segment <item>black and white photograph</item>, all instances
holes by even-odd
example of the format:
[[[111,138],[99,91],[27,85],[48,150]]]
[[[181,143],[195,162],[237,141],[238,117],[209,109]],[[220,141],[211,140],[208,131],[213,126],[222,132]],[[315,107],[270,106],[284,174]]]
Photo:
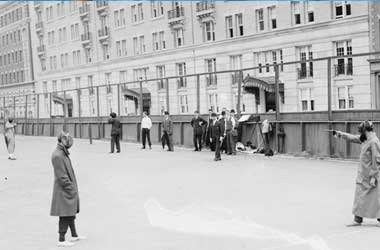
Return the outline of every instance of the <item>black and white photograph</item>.
[[[287,0],[271,1],[258,0],[110,1],[71,0],[61,1],[0,1],[0,134],[5,138],[0,145],[0,250],[49,250],[70,248],[77,250],[379,250],[380,243],[380,141],[377,135],[380,131],[380,1]]]

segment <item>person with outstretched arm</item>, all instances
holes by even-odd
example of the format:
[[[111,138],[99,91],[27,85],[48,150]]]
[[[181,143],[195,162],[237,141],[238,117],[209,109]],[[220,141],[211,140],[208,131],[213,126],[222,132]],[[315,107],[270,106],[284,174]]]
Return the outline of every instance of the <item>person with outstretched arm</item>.
[[[373,129],[373,123],[370,121],[363,121],[358,128],[360,134],[355,135],[339,131],[332,131],[335,136],[353,143],[361,144],[360,162],[359,163],[356,181],[356,188],[353,208],[352,212],[354,216],[354,222],[346,226],[360,226],[363,222],[363,218],[369,218],[376,219],[380,223],[380,190],[379,185],[380,151],[380,142]]]

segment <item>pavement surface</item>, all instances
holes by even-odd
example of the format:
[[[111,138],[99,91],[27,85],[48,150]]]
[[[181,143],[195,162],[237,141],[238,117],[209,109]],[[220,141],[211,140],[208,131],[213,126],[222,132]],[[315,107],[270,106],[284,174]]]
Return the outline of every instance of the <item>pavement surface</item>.
[[[259,250],[374,250],[380,247],[380,229],[374,220],[367,220],[365,226],[354,228],[344,227],[352,220],[351,211],[357,162],[350,162],[306,159],[276,156],[269,158],[259,155],[239,154],[235,156],[222,155],[222,161],[214,163],[212,153],[206,151],[196,152],[178,147],[174,153],[164,151],[157,144],[150,150],[141,150],[138,144],[122,143],[122,154],[109,154],[109,142],[96,141],[91,145],[85,140],[77,139],[71,151],[71,157],[80,187],[81,211],[76,220],[78,232],[89,238],[69,249],[86,250],[238,250],[242,249]],[[44,250],[57,249],[57,218],[49,216],[53,179],[50,157],[56,143],[55,138],[31,137],[17,137],[16,142],[17,161],[8,161],[5,146],[0,144],[0,250]]]

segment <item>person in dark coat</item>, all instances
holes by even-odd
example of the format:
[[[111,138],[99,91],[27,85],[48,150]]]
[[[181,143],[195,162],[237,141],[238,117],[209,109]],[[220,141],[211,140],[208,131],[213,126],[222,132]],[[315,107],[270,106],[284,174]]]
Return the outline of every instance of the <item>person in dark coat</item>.
[[[220,161],[221,159],[221,155],[220,151],[221,149],[221,145],[225,137],[224,134],[225,128],[225,124],[219,120],[218,122],[217,117],[217,116],[214,112],[211,117],[212,117],[212,120],[210,126],[211,128],[210,133],[211,131],[210,138],[210,144],[213,144],[215,147],[215,156],[214,161]],[[225,117],[225,112],[224,115]]]
[[[74,241],[85,239],[85,237],[78,235],[75,226],[75,219],[80,210],[78,188],[77,182],[70,158],[68,149],[72,147],[73,143],[72,137],[68,133],[62,132],[61,133],[58,138],[58,144],[56,149],[53,153],[51,158],[54,171],[54,183],[51,207],[50,216],[59,216],[59,237],[58,246],[66,247],[74,245]],[[65,236],[68,229],[70,228],[72,238],[71,241],[66,241]]]
[[[199,116],[199,112],[197,111],[194,112],[195,115],[193,119],[191,121],[191,125],[193,128],[193,139],[194,147],[195,147],[194,151],[201,151],[202,149],[202,145],[203,129],[203,125],[207,123],[204,119]]]
[[[114,153],[115,143],[116,145],[117,153],[120,153],[120,142],[121,128],[121,124],[119,119],[117,119],[117,117],[116,113],[112,112],[108,121],[109,124],[112,124],[111,133],[111,149],[110,153]]]
[[[164,140],[165,140],[168,146],[168,151],[174,151],[173,143],[172,139],[173,131],[173,123],[169,116],[169,112],[167,111],[165,111],[164,115],[164,119],[162,123],[162,128]]]
[[[227,130],[230,126],[230,125],[227,118],[228,114],[227,111],[223,110],[221,113],[221,114],[218,121],[223,124],[223,126],[224,130],[222,135],[224,139],[223,140],[221,143],[220,148],[220,149],[223,153],[223,150],[227,155],[227,139],[226,141],[227,134]]]
[[[232,154],[236,155],[236,145],[238,134],[237,130],[238,126],[238,123],[235,117],[235,110],[232,109],[230,112],[230,115],[227,120],[226,134],[226,138],[227,154],[231,155]]]
[[[213,113],[212,109],[210,109],[208,110],[209,114],[207,124],[207,126],[205,126],[205,129],[203,141],[205,142],[205,146],[210,148],[212,152],[213,151],[216,149],[213,150],[210,146],[210,124],[212,120],[211,118],[211,114]]]

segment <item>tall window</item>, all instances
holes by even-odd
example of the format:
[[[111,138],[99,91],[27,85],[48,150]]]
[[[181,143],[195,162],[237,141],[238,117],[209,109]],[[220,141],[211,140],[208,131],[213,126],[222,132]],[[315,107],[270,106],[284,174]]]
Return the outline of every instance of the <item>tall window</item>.
[[[242,68],[242,55],[233,55],[235,56],[230,56],[230,69],[233,70],[238,70]],[[239,72],[235,72],[231,74],[232,80],[232,84],[234,84],[238,83],[240,75]]]
[[[235,16],[237,31],[237,36],[243,36],[244,34],[243,18],[243,14],[239,13],[241,14],[236,14]]]
[[[178,88],[185,88],[187,85],[186,77],[182,77],[186,75],[186,64],[184,63],[177,63],[176,65],[177,75],[179,78],[178,77],[177,82]]]
[[[163,65],[158,65],[160,66],[156,66],[156,75],[158,80],[159,78],[158,83],[158,89],[161,90],[159,89],[164,89],[165,87],[165,82],[163,78],[165,78],[165,66]]]
[[[293,23],[296,25],[301,24],[301,17],[300,6],[300,2],[291,2],[292,11],[293,19]]]
[[[305,89],[300,89],[300,97],[301,101],[300,106],[301,104],[301,110],[304,111],[313,111],[314,109],[314,101],[313,90],[310,88],[303,88]]]
[[[353,61],[352,57],[347,57],[345,58],[338,58],[336,62],[335,69],[335,75],[352,75],[353,73]],[[347,41],[343,41],[335,42],[336,52],[336,56],[347,56],[352,55],[352,49],[351,40],[345,40]]]
[[[216,58],[210,58],[212,59],[207,59],[205,60],[206,72],[211,74],[207,75],[206,76],[206,82],[207,86],[210,86],[217,85],[217,75],[213,73],[217,72],[216,71]]]
[[[110,59],[110,55],[109,48],[108,44],[103,44],[102,46],[103,60],[108,60]]]
[[[80,89],[81,87],[81,78],[79,77],[75,77],[75,87],[76,89]]]
[[[255,64],[258,68],[258,73],[260,74],[265,73],[269,73],[274,72],[273,67],[268,66],[271,64],[280,64],[279,69],[281,71],[283,71],[283,56],[281,48],[276,50],[257,52],[255,52],[254,55]]]
[[[141,53],[145,53],[146,51],[145,41],[144,36],[140,36],[139,39],[139,45],[140,51]]]
[[[351,16],[351,4],[346,1],[342,2],[334,2],[335,6],[335,18],[337,19],[342,18],[347,16]]]
[[[226,26],[226,34],[227,38],[232,38],[234,37],[234,33],[233,24],[232,16],[228,16],[225,18]]]
[[[164,31],[160,31],[159,34],[159,40],[161,49],[166,49],[166,46],[165,35]]]
[[[122,42],[118,41],[116,43],[116,53],[117,57],[120,57],[121,55],[121,43]]]
[[[188,113],[189,111],[188,104],[188,100],[187,95],[181,95],[179,96],[180,108],[180,113]]]
[[[263,31],[265,28],[264,20],[264,16],[263,9],[260,9],[256,10],[257,27],[258,32],[259,31]]]
[[[92,53],[91,48],[86,48],[85,51],[86,63],[91,63],[92,61]]]
[[[178,28],[174,30],[174,34],[175,44],[176,47],[180,47],[184,45],[184,35],[183,28]]]
[[[219,112],[218,98],[218,94],[216,93],[210,93],[212,94],[208,94],[208,107],[214,112]]]
[[[313,62],[301,62],[300,67],[298,70],[298,79],[302,79],[310,77],[313,77]],[[311,46],[301,46],[303,47],[298,47],[299,60],[302,61],[310,60],[313,59],[313,55],[312,48]]]
[[[136,37],[133,38],[133,43],[134,55],[136,55],[140,54],[138,43],[138,38]]]
[[[307,8],[306,6],[307,10],[307,20],[310,24],[310,22],[314,22],[314,10],[313,3],[312,1],[308,1],[306,2]]]
[[[123,70],[124,71],[119,71],[119,83],[126,83],[127,81],[127,71]]]
[[[210,41],[215,41],[215,37],[214,22],[212,21],[202,22],[203,30],[203,34],[204,40],[205,42]]]
[[[121,55],[123,56],[127,56],[127,44],[126,40],[122,40],[121,43]]]
[[[125,9],[123,8],[124,9],[120,9],[119,14],[120,22],[121,26],[125,26],[126,24],[126,20]]]
[[[270,23],[270,27],[272,30],[277,28],[277,15],[276,6],[270,6],[272,7],[268,7],[269,19]]]
[[[131,7],[132,23],[135,23],[139,21],[138,19],[138,15],[136,5],[132,5]]]
[[[137,6],[138,10],[138,21],[142,21],[144,20],[143,7],[143,3],[139,3]]]
[[[153,48],[153,50],[156,51],[160,49],[159,45],[158,34],[159,33],[155,32],[152,34]]]
[[[134,54],[136,55],[140,55],[138,54],[144,53],[146,52],[145,41],[144,36],[140,36],[139,37],[135,37],[133,38]]]
[[[152,18],[156,18],[164,15],[164,10],[162,1],[151,1],[151,16]]]
[[[114,21],[115,27],[119,27],[121,26],[120,23],[119,14],[119,10],[115,10],[117,11],[114,11]]]
[[[353,109],[354,107],[354,98],[352,94],[352,91],[353,87],[351,86],[343,86],[337,88],[338,106],[339,109]],[[348,103],[348,107],[347,105]]]

